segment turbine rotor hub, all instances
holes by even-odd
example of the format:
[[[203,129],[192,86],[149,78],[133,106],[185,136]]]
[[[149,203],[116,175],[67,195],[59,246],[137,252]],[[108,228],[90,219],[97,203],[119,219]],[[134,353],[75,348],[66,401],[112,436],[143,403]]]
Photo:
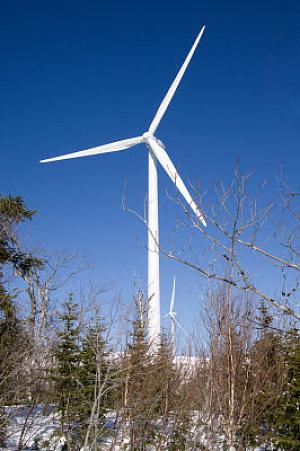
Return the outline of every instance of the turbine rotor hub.
[[[155,137],[152,133],[148,131],[143,134],[144,141],[147,143],[151,139],[155,140],[159,145],[165,149],[165,146],[163,142]]]
[[[154,135],[148,131],[149,132],[145,132],[143,135],[143,138],[147,141],[151,138],[155,139]]]

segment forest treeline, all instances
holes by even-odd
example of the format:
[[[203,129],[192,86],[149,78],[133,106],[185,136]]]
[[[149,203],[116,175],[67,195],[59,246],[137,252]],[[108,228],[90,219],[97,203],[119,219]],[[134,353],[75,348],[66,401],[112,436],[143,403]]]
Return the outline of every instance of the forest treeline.
[[[190,336],[182,336],[176,352],[167,332],[162,334],[159,349],[153,354],[147,340],[147,300],[139,289],[134,293],[131,306],[108,318],[101,306],[102,294],[96,293],[88,307],[81,300],[79,292],[64,290],[64,283],[72,277],[80,276],[80,265],[69,267],[70,257],[46,257],[44,252],[30,251],[30,244],[22,240],[21,225],[30,221],[36,212],[29,209],[21,197],[1,195],[0,200],[0,440],[3,450],[15,432],[12,428],[13,417],[22,411],[23,418],[16,449],[57,450],[151,450],[244,450],[258,447],[262,449],[300,450],[300,347],[297,318],[291,305],[285,303],[285,310],[252,287],[238,287],[236,274],[251,284],[241,267],[234,273],[238,260],[236,246],[244,244],[240,232],[229,236],[230,247],[219,241],[223,250],[220,257],[224,263],[222,277],[208,275],[211,282],[206,289],[205,304]],[[28,434],[42,414],[52,429],[46,439],[36,428],[33,440]],[[285,300],[297,295],[297,287],[290,296],[287,289],[282,295]],[[222,197],[223,207],[229,195],[228,190]],[[283,257],[276,254],[277,264],[283,264]],[[254,242],[246,241],[248,247],[257,246]],[[232,223],[239,227],[236,217],[232,217]],[[297,255],[297,247],[293,245],[292,251]],[[239,186],[240,199],[244,196]]]

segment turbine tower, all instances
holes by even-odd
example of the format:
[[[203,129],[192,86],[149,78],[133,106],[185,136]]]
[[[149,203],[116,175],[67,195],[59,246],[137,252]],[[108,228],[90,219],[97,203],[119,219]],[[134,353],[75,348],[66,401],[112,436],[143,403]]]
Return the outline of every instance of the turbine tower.
[[[143,143],[147,145],[149,162],[148,165],[148,208],[148,295],[149,305],[148,316],[149,338],[151,349],[155,351],[159,344],[160,330],[160,291],[159,268],[159,237],[158,214],[158,193],[157,160],[164,169],[197,217],[206,226],[204,217],[200,209],[191,196],[168,155],[162,142],[155,137],[155,133],[164,115],[189,64],[203,34],[205,27],[203,26],[198,35],[175,79],[170,87],[150,125],[149,129],[144,134],[140,136],[119,141],[84,150],[71,153],[52,158],[41,160],[41,163],[45,163],[68,159],[83,157],[124,150]]]
[[[176,312],[174,312],[175,294],[176,281],[174,276],[173,283],[171,298],[169,311],[166,317],[169,317],[170,321],[170,340],[171,352],[172,352],[174,356],[176,351],[175,348],[175,323],[176,319],[175,318]]]

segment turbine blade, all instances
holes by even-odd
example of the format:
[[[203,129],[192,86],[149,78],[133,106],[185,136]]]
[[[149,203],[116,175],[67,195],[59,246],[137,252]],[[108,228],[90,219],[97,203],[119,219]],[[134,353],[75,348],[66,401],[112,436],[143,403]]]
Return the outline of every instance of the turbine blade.
[[[144,140],[143,136],[138,136],[140,137],[136,137],[115,142],[88,149],[67,154],[56,157],[43,160],[40,161],[41,163],[45,163],[62,160],[90,156],[105,153],[111,152],[120,151],[127,149],[138,144],[142,143]]]
[[[176,77],[169,89],[162,102],[150,126],[149,131],[150,133],[154,134],[159,124],[167,109],[169,104],[172,99],[181,80],[187,68],[188,64],[189,64],[202,36],[206,26],[203,26],[186,58]]]
[[[173,312],[175,300],[175,287],[176,281],[174,276],[173,283],[172,292],[170,306],[170,313],[174,314],[173,313],[175,312]]]
[[[164,148],[153,139],[147,142],[149,143],[151,149],[160,163],[167,173],[179,191],[185,199],[191,208],[194,212],[197,218],[202,222],[204,226],[206,226],[206,222],[203,214],[191,196],[173,164]]]
[[[170,314],[171,319],[172,319],[177,326],[182,330],[185,335],[186,335],[186,331],[185,330],[179,322],[175,317],[174,315]]]

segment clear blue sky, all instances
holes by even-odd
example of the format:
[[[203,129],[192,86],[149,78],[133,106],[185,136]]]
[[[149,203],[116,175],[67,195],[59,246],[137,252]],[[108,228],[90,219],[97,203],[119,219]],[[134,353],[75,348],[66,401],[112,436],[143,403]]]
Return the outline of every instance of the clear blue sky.
[[[283,162],[290,181],[297,182],[299,171],[300,105],[300,3],[295,1],[191,1],[111,2],[110,1],[20,1],[2,2],[0,24],[1,72],[0,144],[1,193],[22,194],[28,205],[39,212],[30,229],[34,241],[51,250],[67,249],[87,254],[96,265],[95,276],[103,283],[110,281],[127,297],[132,293],[134,272],[146,278],[146,232],[137,219],[121,210],[120,201],[125,181],[127,202],[132,208],[142,211],[147,188],[147,155],[143,146],[121,153],[44,165],[37,163],[41,159],[136,135],[145,131],[201,26],[205,24],[207,28],[199,47],[178,91],[156,134],[166,143],[169,154],[185,179],[199,180],[204,190],[216,178],[229,178],[235,158],[239,155],[243,169],[255,172],[258,179],[274,176]],[[162,261],[162,295],[163,312],[167,309],[173,274],[177,274],[178,310],[185,324],[189,319],[188,306],[194,311],[199,301],[199,283],[194,275],[168,261]],[[166,189],[173,190],[168,178],[160,170],[160,223],[162,240],[172,239],[172,229],[180,210],[166,198]]]

